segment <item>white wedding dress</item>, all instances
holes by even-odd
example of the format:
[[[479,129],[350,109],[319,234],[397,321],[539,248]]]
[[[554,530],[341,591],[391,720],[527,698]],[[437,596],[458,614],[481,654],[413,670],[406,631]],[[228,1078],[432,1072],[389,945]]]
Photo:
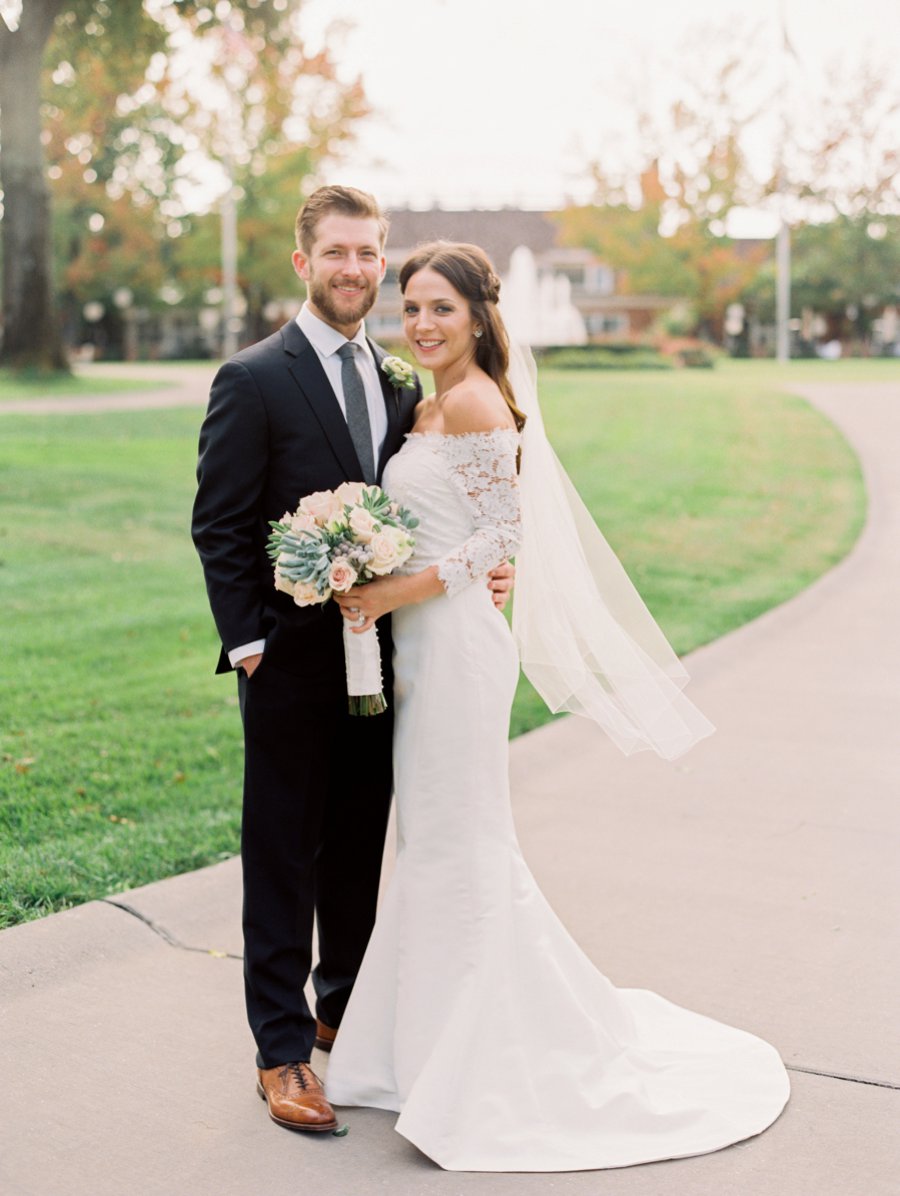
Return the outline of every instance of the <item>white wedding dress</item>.
[[[514,552],[520,534],[515,465],[519,434],[506,430],[459,436],[413,433],[387,467],[384,489],[421,519],[411,571],[437,562],[447,595],[395,612],[395,781],[398,827],[397,865],[329,1062],[325,1091],[338,1106],[372,1106],[401,1113],[395,1129],[438,1164],[449,1170],[534,1172],[608,1168],[708,1152],[759,1133],[776,1119],[790,1095],[786,1072],[774,1048],[748,1033],[689,1012],[646,990],[616,989],[580,950],[544,900],[521,854],[511,814],[508,778],[508,722],[518,674],[517,653],[505,619],[493,606],[483,575]]]

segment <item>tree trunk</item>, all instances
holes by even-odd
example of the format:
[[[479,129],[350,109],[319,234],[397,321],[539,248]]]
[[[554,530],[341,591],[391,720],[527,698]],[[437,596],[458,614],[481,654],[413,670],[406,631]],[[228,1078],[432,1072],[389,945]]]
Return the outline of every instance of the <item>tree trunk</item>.
[[[57,314],[52,279],[52,237],[49,190],[45,178],[40,119],[40,90],[44,48],[63,0],[25,0],[19,29],[12,33],[0,20],[0,120],[2,124],[2,153],[0,157],[0,185],[4,191],[2,228],[3,266],[2,291],[3,332],[0,364],[21,368],[30,367],[45,370],[68,370]]]

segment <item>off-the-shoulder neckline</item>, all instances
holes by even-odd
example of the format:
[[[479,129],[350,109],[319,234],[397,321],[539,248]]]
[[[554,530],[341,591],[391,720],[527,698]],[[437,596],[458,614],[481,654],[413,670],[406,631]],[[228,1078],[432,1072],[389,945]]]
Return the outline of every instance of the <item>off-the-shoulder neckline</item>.
[[[473,431],[457,433],[449,433],[434,431],[409,432],[404,435],[407,439],[424,438],[431,438],[453,440],[457,440],[475,437],[490,437],[498,434],[511,435],[518,438],[521,434],[517,428],[499,427],[483,431]]]

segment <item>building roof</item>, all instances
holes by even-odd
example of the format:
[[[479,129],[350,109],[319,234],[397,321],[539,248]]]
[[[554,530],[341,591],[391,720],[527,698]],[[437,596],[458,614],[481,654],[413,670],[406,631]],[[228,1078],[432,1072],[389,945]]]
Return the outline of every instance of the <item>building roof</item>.
[[[418,244],[437,239],[474,243],[486,251],[498,273],[506,273],[512,251],[524,244],[538,255],[556,245],[557,224],[544,212],[516,209],[452,211],[436,208],[427,211],[401,209],[389,211],[391,223],[388,239],[387,253],[390,260],[404,257]]]

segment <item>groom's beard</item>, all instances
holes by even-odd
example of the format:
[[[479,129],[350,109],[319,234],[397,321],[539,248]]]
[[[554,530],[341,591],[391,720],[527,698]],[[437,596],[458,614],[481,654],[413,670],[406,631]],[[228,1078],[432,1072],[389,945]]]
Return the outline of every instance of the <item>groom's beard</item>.
[[[348,325],[360,322],[371,309],[377,297],[378,289],[363,278],[362,284],[365,289],[361,290],[357,299],[351,304],[346,296],[341,300],[334,297],[332,281],[327,283],[311,277],[308,281],[308,292],[310,301],[329,323],[339,325]]]

